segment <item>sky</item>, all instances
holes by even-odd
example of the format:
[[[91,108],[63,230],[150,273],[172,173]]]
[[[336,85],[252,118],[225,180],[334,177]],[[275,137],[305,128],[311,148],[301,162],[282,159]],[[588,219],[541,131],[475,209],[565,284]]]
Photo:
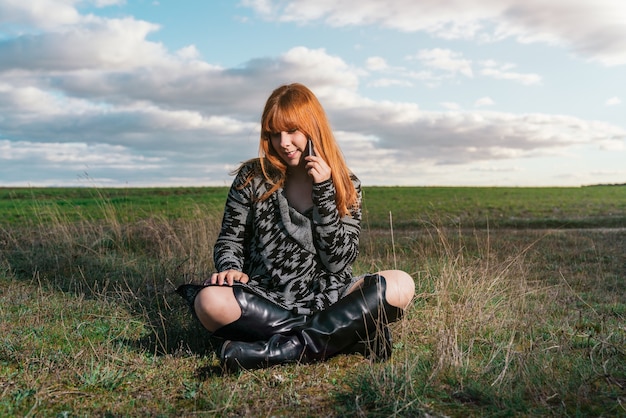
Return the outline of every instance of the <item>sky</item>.
[[[366,186],[572,186],[626,183],[626,1],[620,0],[201,0],[0,0],[0,187],[92,186],[127,187],[228,186],[232,181],[231,171],[244,161],[258,156],[260,115],[267,98],[277,86],[295,82],[303,83],[316,94],[326,111],[348,165]]]

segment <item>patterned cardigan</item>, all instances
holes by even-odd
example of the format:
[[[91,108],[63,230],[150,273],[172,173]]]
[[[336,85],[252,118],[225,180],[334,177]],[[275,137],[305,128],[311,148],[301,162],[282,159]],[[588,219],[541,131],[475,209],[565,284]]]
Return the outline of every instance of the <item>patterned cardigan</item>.
[[[304,214],[289,206],[284,189],[279,189],[262,202],[257,199],[270,188],[264,178],[258,175],[246,185],[245,181],[251,170],[258,172],[259,162],[257,158],[245,164],[239,171],[229,191],[219,236],[214,247],[214,262],[218,271],[233,269],[245,272],[250,280],[246,288],[285,308],[301,314],[307,314],[324,309],[342,297],[354,281],[351,266],[358,254],[361,216],[361,189],[359,180],[352,176],[358,197],[358,207],[352,210],[351,216],[340,217],[335,202],[335,189],[332,179],[312,186],[313,208]]]

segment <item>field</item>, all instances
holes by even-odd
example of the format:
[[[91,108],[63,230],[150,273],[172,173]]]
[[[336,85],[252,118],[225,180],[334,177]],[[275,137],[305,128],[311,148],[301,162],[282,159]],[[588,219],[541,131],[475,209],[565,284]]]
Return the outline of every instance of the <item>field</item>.
[[[320,364],[282,366],[260,371],[224,374],[214,353],[220,342],[209,338],[173,291],[179,283],[201,280],[213,271],[212,246],[218,231],[227,188],[133,189],[0,189],[0,416],[459,416],[626,416],[626,186],[597,186],[577,188],[366,188],[361,253],[355,265],[356,273],[392,268],[404,269],[415,278],[417,296],[403,321],[393,325],[394,357],[386,363],[371,363],[359,356],[339,356]]]

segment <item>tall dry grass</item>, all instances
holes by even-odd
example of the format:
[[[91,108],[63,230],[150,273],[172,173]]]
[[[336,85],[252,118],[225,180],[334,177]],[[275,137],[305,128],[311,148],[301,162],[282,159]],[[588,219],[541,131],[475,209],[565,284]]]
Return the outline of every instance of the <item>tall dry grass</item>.
[[[500,367],[495,385],[506,377],[512,352],[516,346],[526,339],[525,328],[527,317],[527,308],[526,299],[530,291],[523,253],[516,254],[504,260],[498,260],[490,253],[488,241],[478,247],[484,249],[484,254],[478,257],[466,254],[462,248],[454,249],[443,231],[437,230],[442,253],[439,258],[441,263],[436,270],[430,273],[434,280],[434,305],[430,313],[430,321],[426,323],[428,329],[436,330],[434,336],[436,340],[434,354],[436,365],[433,370],[433,376],[446,371],[458,370],[462,375],[479,366],[484,370],[494,367]],[[476,364],[476,352],[479,352],[484,364]],[[499,365],[495,365],[497,358],[503,358]]]
[[[55,206],[47,206],[38,211],[39,217],[30,224],[17,229],[5,228],[0,231],[3,252],[2,263],[10,274],[25,278],[30,277],[46,289],[59,290],[83,297],[113,302],[127,307],[142,316],[153,328],[153,341],[149,343],[155,352],[170,352],[175,348],[167,334],[178,329],[188,329],[180,323],[185,318],[170,315],[173,290],[181,283],[205,278],[213,272],[212,248],[219,230],[219,222],[214,213],[197,206],[190,209],[195,213],[189,219],[172,221],[157,215],[132,223],[124,223],[112,205],[102,204],[103,216],[96,220],[71,214],[73,220],[68,219],[68,211]]]
[[[454,416],[483,415],[598,415],[626,413],[626,336],[624,303],[616,301],[624,296],[625,262],[623,232],[617,231],[615,235],[580,231],[484,231],[446,228],[427,223],[418,231],[402,231],[396,251],[389,249],[389,231],[366,234],[366,258],[373,263],[362,268],[390,264],[397,255],[400,266],[409,268],[416,280],[417,296],[406,321],[394,327],[400,341],[391,363],[363,371],[351,381],[349,389],[338,398],[350,404],[350,411],[373,411],[374,416],[437,415],[443,410]]]

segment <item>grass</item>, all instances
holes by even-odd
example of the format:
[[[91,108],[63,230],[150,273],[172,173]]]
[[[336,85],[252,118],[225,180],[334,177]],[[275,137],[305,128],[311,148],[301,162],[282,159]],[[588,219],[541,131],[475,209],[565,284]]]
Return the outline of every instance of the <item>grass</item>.
[[[12,225],[25,225],[32,224],[34,220],[45,223],[53,222],[56,218],[52,212],[62,212],[68,221],[101,220],[114,212],[115,222],[134,222],[156,214],[167,219],[186,219],[196,214],[191,208],[202,207],[213,214],[222,210],[228,191],[226,187],[188,188],[134,188],[130,189],[118,188],[4,188],[0,187],[0,210],[3,214],[3,222]]]
[[[472,187],[371,187],[364,190],[364,205],[370,218],[370,226],[374,228],[387,228],[387,213],[392,209],[397,227],[420,227],[425,222],[430,222],[435,218],[439,224],[480,228],[538,228],[555,227],[564,228],[612,226],[616,227],[626,225],[626,194],[623,186],[591,186],[575,188],[570,187],[558,188]]]
[[[214,351],[218,345],[193,321],[174,289],[178,283],[200,280],[212,271],[211,250],[218,230],[225,189],[214,189],[202,198],[202,189],[121,191],[127,200],[115,200],[107,190],[77,190],[75,196],[56,189],[31,190],[19,196],[6,189],[3,204],[24,215],[3,220],[0,241],[0,416],[136,416],[141,415],[182,416],[626,416],[626,230],[609,228],[624,212],[624,187],[564,189],[552,197],[553,189],[511,190],[542,203],[528,212],[516,207],[508,211],[505,189],[475,190],[480,199],[464,200],[474,189],[366,188],[366,217],[356,274],[396,266],[414,275],[418,295],[403,321],[393,325],[394,357],[387,363],[373,364],[358,356],[340,356],[316,365],[291,365],[237,374],[223,374]],[[501,223],[482,229],[479,213],[486,204],[507,214],[526,213],[525,225]],[[593,218],[599,229],[535,228],[560,215],[566,220]],[[410,209],[419,199],[427,206],[446,206],[445,212]],[[565,201],[556,216],[544,208]],[[393,240],[388,226],[390,209],[393,213]],[[585,204],[580,203],[580,192],[591,193]]]
[[[489,227],[539,228],[552,227],[618,227],[626,224],[626,194],[623,186],[590,186],[586,187],[540,188],[486,187],[364,187],[364,205],[367,227],[375,229],[388,228],[388,211],[393,211],[397,228],[420,228],[424,222],[436,219],[441,224],[480,228]],[[107,214],[107,209],[114,208],[118,222],[133,222],[157,214],[168,219],[187,219],[195,213],[188,208],[201,206],[211,213],[221,212],[228,190],[224,187],[173,188],[104,188],[0,188],[0,208],[4,222],[11,225],[32,223],[33,219],[49,221],[48,211],[60,210],[72,221],[88,219],[98,220]]]

